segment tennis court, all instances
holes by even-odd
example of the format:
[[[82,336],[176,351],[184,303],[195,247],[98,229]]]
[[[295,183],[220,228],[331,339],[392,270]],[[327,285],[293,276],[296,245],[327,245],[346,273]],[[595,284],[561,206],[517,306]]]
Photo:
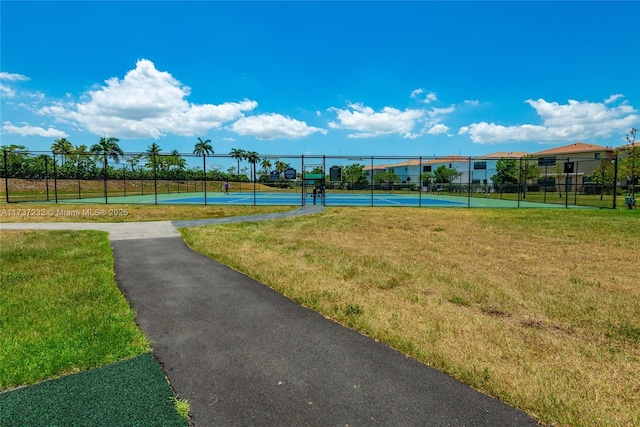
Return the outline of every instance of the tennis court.
[[[467,206],[466,202],[423,197],[421,201],[417,196],[398,195],[390,194],[386,195],[378,194],[373,195],[355,194],[335,194],[331,193],[324,197],[320,196],[307,195],[305,204],[314,204],[330,206],[367,206],[371,205],[380,206],[419,206],[421,202],[425,205],[434,206]],[[243,205],[256,203],[262,205],[302,205],[302,195],[294,193],[255,193],[255,198],[253,193],[232,193],[207,197],[207,203],[216,204],[236,204]],[[193,204],[204,204],[205,198],[201,195],[196,197],[184,197],[167,200],[158,203]]]
[[[561,205],[552,205],[540,203],[512,200],[505,200],[477,197],[442,195],[414,192],[391,193],[381,192],[364,192],[360,193],[340,192],[328,191],[325,195],[308,193],[303,196],[301,192],[287,192],[244,191],[226,193],[222,192],[201,192],[120,196],[114,196],[95,198],[69,199],[58,201],[65,203],[97,203],[124,204],[178,204],[201,205],[274,205],[293,206],[312,205],[356,207],[360,206],[391,207],[446,207],[450,208],[481,207],[557,207]]]

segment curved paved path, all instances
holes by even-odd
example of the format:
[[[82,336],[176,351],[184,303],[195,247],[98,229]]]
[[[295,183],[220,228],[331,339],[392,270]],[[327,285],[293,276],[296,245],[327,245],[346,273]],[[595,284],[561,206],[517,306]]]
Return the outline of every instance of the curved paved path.
[[[109,229],[115,259],[116,279],[137,314],[137,322],[154,344],[154,353],[180,398],[190,400],[193,425],[198,426],[483,426],[536,426],[536,422],[526,414],[478,392],[442,373],[415,361],[388,347],[300,306],[258,282],[223,265],[192,251],[167,223],[155,223],[158,227],[150,238],[117,238],[121,235]],[[92,229],[104,229],[101,224],[90,224]]]

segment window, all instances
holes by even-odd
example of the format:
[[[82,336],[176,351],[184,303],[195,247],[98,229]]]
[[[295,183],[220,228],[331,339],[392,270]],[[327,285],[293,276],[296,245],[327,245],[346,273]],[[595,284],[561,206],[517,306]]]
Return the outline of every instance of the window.
[[[601,153],[597,152],[599,153],[595,153],[594,156],[595,159],[600,159],[601,157]]]
[[[544,157],[538,158],[538,166],[551,166],[556,164],[556,157],[554,156],[550,156],[552,157]]]
[[[430,165],[426,166],[423,166],[423,172],[431,172],[432,170],[432,166]]]
[[[474,162],[474,170],[486,170],[487,168],[487,162],[485,161],[481,161],[479,162]]]

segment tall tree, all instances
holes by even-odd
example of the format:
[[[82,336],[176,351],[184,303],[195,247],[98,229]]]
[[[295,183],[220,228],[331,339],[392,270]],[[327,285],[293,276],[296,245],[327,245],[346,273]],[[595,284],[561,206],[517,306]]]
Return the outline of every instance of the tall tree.
[[[178,150],[173,149],[171,153],[169,160],[169,166],[181,171],[185,169],[186,167],[186,160],[182,157],[178,151]]]
[[[635,197],[635,187],[637,184],[638,177],[640,174],[640,144],[638,144],[636,140],[637,128],[632,128],[630,132],[625,136],[629,144],[626,148],[625,146],[626,158],[621,163],[621,174],[627,178],[627,184],[630,188],[630,196]]]
[[[146,154],[147,161],[146,166],[151,168],[155,171],[157,164],[163,161],[157,158],[159,157],[162,150],[159,145],[154,142],[147,147]]]
[[[562,187],[560,183],[560,178],[564,173],[564,164],[558,163],[557,163],[552,166],[552,173],[554,173],[557,187],[559,192],[559,197],[562,198]],[[566,182],[565,180],[565,184],[566,186]]]
[[[496,174],[490,178],[501,193],[510,186],[517,185],[519,181],[519,169],[517,160],[512,158],[502,158],[496,162]],[[436,174],[437,176],[437,169]]]
[[[425,171],[427,172],[422,172],[420,175],[420,179],[421,183],[426,183],[427,188],[430,188],[432,183],[435,178],[435,174],[433,172]]]
[[[111,157],[115,163],[119,163],[120,156],[125,155],[117,143],[119,140],[114,137],[102,137],[98,144],[94,144],[91,148],[90,151],[97,156],[101,156],[103,160],[103,173],[104,185],[103,189],[106,201],[108,194],[108,186],[107,182],[108,176],[108,158]]]
[[[614,180],[615,174],[615,169],[610,159],[603,159],[598,165],[592,174],[590,183],[600,185],[600,200],[603,200],[605,186],[612,185]]]
[[[26,147],[22,145],[11,144],[10,146],[4,145],[0,146],[0,150],[2,153],[0,157],[0,161],[2,162],[0,170],[4,173],[6,169],[7,177],[21,177],[20,172],[23,168],[27,160]],[[5,152],[6,154],[6,166],[5,163]]]
[[[272,162],[267,158],[263,158],[261,162],[261,166],[264,173],[267,174],[268,174],[272,166]]]
[[[131,167],[132,172],[136,172],[135,171],[134,167],[138,164],[143,156],[142,154],[137,154],[139,155],[136,155],[129,157],[126,161]]]
[[[204,139],[198,136],[198,141],[195,145],[193,153],[198,157],[202,157],[214,154],[210,139],[202,140]]]
[[[244,157],[252,166],[252,181],[255,182],[256,178],[256,163],[260,160],[259,153],[258,153],[254,151],[246,151]]]
[[[452,168],[448,168],[444,165],[440,165],[433,173],[435,178],[436,183],[451,183],[457,177],[461,174],[455,170],[457,169]]]
[[[82,144],[74,147],[73,151],[73,155],[75,158],[77,166],[78,176],[81,176],[84,169],[87,165],[87,160],[90,153],[88,149],[87,145]]]
[[[526,198],[526,194],[528,187],[528,182],[534,180],[540,177],[540,168],[537,164],[537,162],[533,160],[532,156],[525,156],[522,160],[521,164],[522,168],[521,173],[521,181],[523,193],[523,198]]]
[[[120,156],[123,156],[124,154],[122,150],[118,145],[119,139],[112,137],[102,137],[98,144],[94,144],[90,149],[91,153],[96,155],[103,156],[105,167],[107,164],[107,159],[110,158],[116,163],[119,163]]]
[[[275,164],[275,169],[282,174],[289,166],[289,164],[285,162],[278,160],[277,160]]]
[[[342,181],[348,185],[353,189],[357,185],[362,185],[367,183],[367,175],[364,171],[364,165],[356,163],[342,167]]]
[[[214,153],[211,143],[210,139],[204,139],[198,136],[198,141],[195,145],[193,153],[199,157],[203,157],[203,176],[205,179],[205,186],[206,184],[206,157]]]
[[[65,138],[55,139],[50,149],[53,153],[62,155],[62,163],[65,164],[68,155],[73,153],[74,148],[70,141]]]
[[[245,150],[234,148],[233,148],[229,154],[232,158],[236,159],[238,164],[237,167],[238,175],[240,172],[240,161],[244,158],[246,153]]]

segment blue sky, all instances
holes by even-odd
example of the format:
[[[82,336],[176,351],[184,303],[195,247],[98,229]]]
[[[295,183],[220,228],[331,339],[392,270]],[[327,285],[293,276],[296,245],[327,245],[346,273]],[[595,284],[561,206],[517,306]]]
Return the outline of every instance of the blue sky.
[[[0,78],[2,145],[19,144],[34,150],[48,150],[55,139],[65,137],[75,145],[96,143],[102,136],[118,137],[124,152],[142,151],[155,141],[164,151],[192,152],[198,136],[210,139],[217,155],[239,148],[265,154],[301,154],[403,156],[481,155],[501,151],[534,152],[579,141],[614,147],[622,145],[631,127],[640,127],[640,2],[341,2],[224,2],[202,1],[188,2],[0,1],[1,35]]]

